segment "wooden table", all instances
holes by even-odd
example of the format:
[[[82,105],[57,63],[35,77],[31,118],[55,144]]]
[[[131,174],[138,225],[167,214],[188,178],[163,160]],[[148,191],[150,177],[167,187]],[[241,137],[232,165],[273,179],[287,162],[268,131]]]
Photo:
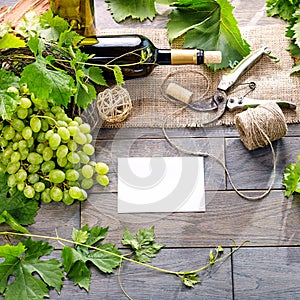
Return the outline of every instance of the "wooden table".
[[[78,228],[86,224],[105,227],[109,225],[108,241],[115,242],[119,247],[124,227],[134,232],[155,225],[155,231],[158,241],[167,245],[153,261],[154,265],[176,270],[187,270],[206,264],[210,249],[221,244],[228,253],[233,247],[232,238],[239,244],[246,240],[251,241],[228,259],[200,276],[202,283],[191,289],[182,286],[179,278],[170,276],[129,263],[123,265],[121,273],[122,284],[131,298],[140,300],[149,299],[300,299],[300,197],[295,197],[293,201],[285,199],[281,182],[284,169],[287,164],[295,161],[300,153],[300,125],[291,125],[285,137],[273,143],[278,158],[276,175],[274,188],[267,197],[259,201],[249,201],[240,197],[234,192],[222,167],[212,159],[205,157],[206,213],[138,214],[117,214],[117,157],[122,156],[136,156],[141,157],[154,156],[187,156],[170,146],[163,136],[161,129],[151,128],[105,129],[99,130],[96,145],[98,159],[106,161],[110,167],[111,185],[103,191],[97,188],[93,189],[87,201],[67,207],[60,203],[42,205],[35,223],[29,228],[32,233],[55,236],[55,229],[61,237],[69,238],[73,227]],[[218,127],[207,129],[172,129],[168,131],[178,144],[205,150],[209,149],[225,162],[238,189],[245,191],[261,192],[267,188],[271,180],[272,158],[269,146],[249,152],[243,145],[234,127]],[[60,296],[52,290],[50,299],[126,299],[119,286],[117,275],[101,275],[93,269],[92,282],[89,294],[75,286],[70,282],[66,282]],[[253,23],[257,26],[279,22],[275,19],[266,17],[264,9],[264,0],[237,1],[232,1],[235,8],[235,14],[242,27]],[[96,1],[97,19],[97,26],[117,27],[107,11],[105,1]],[[158,17],[154,23],[147,22],[143,26],[164,27],[165,17]],[[59,256],[61,245],[53,243],[57,248],[55,255]],[[126,22],[121,26],[142,26]]]

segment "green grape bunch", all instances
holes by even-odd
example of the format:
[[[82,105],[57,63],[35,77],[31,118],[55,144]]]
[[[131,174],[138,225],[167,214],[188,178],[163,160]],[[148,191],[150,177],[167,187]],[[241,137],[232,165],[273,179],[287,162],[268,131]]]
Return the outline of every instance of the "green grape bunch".
[[[67,115],[64,108],[47,101],[36,98],[33,93],[29,92],[25,84],[19,88],[9,87],[8,92],[18,99],[18,104],[10,119],[0,120],[0,146],[1,150],[0,157],[0,171],[9,174],[7,184],[11,189],[22,191],[27,198],[39,200],[46,203],[63,201],[67,205],[71,205],[75,200],[82,201],[87,200],[87,191],[97,183],[104,187],[110,183],[107,174],[109,169],[106,163],[93,161],[95,149],[92,143],[91,127],[78,116],[71,118]]]

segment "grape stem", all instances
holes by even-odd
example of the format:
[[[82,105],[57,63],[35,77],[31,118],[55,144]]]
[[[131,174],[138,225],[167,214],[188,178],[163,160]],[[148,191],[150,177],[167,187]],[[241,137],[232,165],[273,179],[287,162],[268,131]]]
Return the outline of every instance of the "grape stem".
[[[59,127],[59,125],[55,119],[49,116],[34,115],[32,115],[31,118],[35,117],[48,119],[52,120],[55,124],[56,127]]]
[[[234,253],[237,251],[247,243],[250,241],[245,241],[238,245],[234,242],[234,246],[232,250],[224,256],[220,257],[218,251],[216,255],[204,266],[194,270],[188,271],[174,271],[158,267],[145,263],[137,261],[128,257],[127,258],[128,254],[121,255],[93,246],[74,241],[68,239],[62,238],[57,235],[56,237],[50,236],[39,235],[27,233],[4,232],[0,232],[0,235],[4,235],[6,236],[10,235],[17,236],[31,237],[50,240],[54,240],[63,245],[66,243],[84,247],[102,252],[119,258],[148,268],[161,272],[169,274],[175,275],[182,278],[183,276],[190,275],[194,275],[209,268],[211,266],[215,264],[223,261],[230,257]]]

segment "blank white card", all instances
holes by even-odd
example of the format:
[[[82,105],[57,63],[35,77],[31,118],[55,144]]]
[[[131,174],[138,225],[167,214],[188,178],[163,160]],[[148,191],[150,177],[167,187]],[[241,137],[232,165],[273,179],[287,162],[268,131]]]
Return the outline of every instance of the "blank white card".
[[[132,157],[128,158],[118,158],[118,213],[164,212],[200,212],[205,211],[205,197],[203,157]]]

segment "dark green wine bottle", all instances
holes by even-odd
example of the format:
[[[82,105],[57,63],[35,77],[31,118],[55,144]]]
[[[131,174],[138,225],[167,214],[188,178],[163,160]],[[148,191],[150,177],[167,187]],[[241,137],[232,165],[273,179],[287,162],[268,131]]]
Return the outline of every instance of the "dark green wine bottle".
[[[121,68],[125,79],[148,76],[151,73],[155,66],[159,65],[204,64],[213,64],[221,62],[221,51],[206,51],[199,49],[157,49],[149,39],[142,35],[131,34],[129,35],[104,35],[95,37],[85,38],[81,43],[80,49],[84,52],[93,56],[87,62],[102,66],[106,65],[107,66],[119,65]]]

